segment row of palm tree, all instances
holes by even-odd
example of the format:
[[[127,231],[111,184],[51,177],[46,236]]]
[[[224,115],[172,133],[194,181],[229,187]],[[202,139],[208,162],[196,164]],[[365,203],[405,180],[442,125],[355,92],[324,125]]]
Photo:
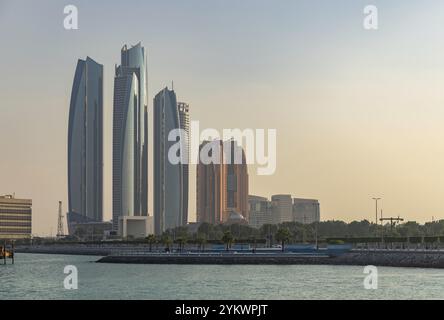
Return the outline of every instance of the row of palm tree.
[[[179,252],[182,252],[186,245],[188,241],[187,236],[183,236],[177,237],[174,241],[169,234],[165,233],[159,238],[152,234],[145,239],[148,243],[150,253],[152,250],[153,244],[160,243],[164,245],[166,251],[170,251],[172,243],[177,243],[179,247]],[[291,238],[291,234],[288,228],[279,228],[276,234],[276,240],[280,242],[282,247],[282,251],[286,250],[285,249],[285,243],[289,242]],[[221,241],[224,243],[226,251],[229,251],[235,241],[233,234],[229,231],[225,231],[222,237]],[[207,241],[205,237],[200,235],[193,242],[197,244],[200,251],[205,251],[205,245]]]
[[[226,231],[223,236],[222,239],[223,242],[226,246],[226,251],[229,251],[229,249],[234,241],[234,238],[230,231]]]
[[[284,222],[280,224],[265,224],[258,229],[247,225],[232,225],[201,223],[198,229],[198,233],[205,235],[209,239],[221,239],[223,235],[226,231],[230,231],[236,239],[248,239],[253,237],[265,239],[276,239],[276,234],[279,229],[288,229],[291,234],[291,241],[300,242],[315,241],[316,236],[321,239],[340,237],[381,237],[381,235],[395,237],[444,236],[444,220],[429,222],[422,225],[416,222],[410,221],[394,226],[388,224],[382,225],[373,223],[367,220],[347,222],[336,220],[332,221],[324,221],[308,224],[304,224],[297,222]],[[184,227],[181,227],[180,233]]]
[[[164,233],[159,239],[155,235],[151,234],[146,237],[146,241],[148,242],[149,247],[149,251],[152,252],[152,248],[154,244],[160,243],[164,245],[166,251],[170,251],[171,249],[172,244],[174,243],[178,244],[179,248],[178,248],[180,252],[184,249],[188,241],[188,237],[186,236],[182,236],[178,237],[173,241],[172,237],[168,234]],[[197,245],[198,243],[198,248],[203,251],[205,249],[206,239],[206,238],[202,236],[198,236],[195,242]]]

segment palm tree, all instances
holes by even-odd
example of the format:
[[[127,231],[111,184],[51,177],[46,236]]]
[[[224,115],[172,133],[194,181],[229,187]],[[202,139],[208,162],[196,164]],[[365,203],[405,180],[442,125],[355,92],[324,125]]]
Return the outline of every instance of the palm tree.
[[[197,240],[196,240],[199,246],[199,250],[204,251],[205,247],[206,239],[204,235],[199,235],[201,236],[198,236]]]
[[[162,237],[162,242],[165,246],[166,251],[170,251],[170,245],[172,244],[172,240],[171,238],[168,234],[164,234]]]
[[[256,236],[253,236],[251,240],[251,241],[253,244],[253,253],[257,252],[256,251]]]
[[[284,252],[284,247],[286,241],[287,243],[290,239],[290,235],[291,237],[290,231],[286,228],[280,228],[277,232],[276,236],[276,240],[281,242],[282,246],[282,252]]]
[[[180,237],[176,239],[176,243],[180,244],[179,245],[179,252],[181,252],[187,241],[188,240],[184,237]]]
[[[275,235],[277,231],[277,225],[268,224],[264,224],[260,229],[260,236],[266,239],[269,247],[271,247],[273,240],[273,235]]]
[[[156,239],[156,237],[152,234],[150,234],[146,239],[149,245],[149,250],[151,253],[152,249],[152,244],[155,243]]]
[[[204,222],[199,226],[198,231],[198,233],[203,235],[207,238],[206,239],[216,238],[214,236],[215,226],[209,223],[205,222]]]
[[[234,238],[230,231],[226,231],[223,236],[222,239],[222,240],[226,245],[226,251],[228,251],[232,244],[234,240]]]

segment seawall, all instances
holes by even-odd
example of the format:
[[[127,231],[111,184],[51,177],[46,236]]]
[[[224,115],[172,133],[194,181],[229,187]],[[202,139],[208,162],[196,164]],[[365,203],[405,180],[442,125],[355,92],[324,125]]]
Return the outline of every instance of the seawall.
[[[363,266],[368,265],[398,267],[434,268],[444,268],[444,251],[416,251],[394,250],[366,251],[368,250],[354,250],[340,256],[332,258],[329,264],[340,265],[359,265]]]
[[[19,246],[15,248],[15,253],[23,253],[46,254],[51,254],[74,255],[84,255],[105,256],[118,253],[123,251],[122,247],[100,246],[94,246],[72,245],[35,245],[31,246]]]
[[[103,263],[120,263],[143,264],[251,264],[266,265],[264,264],[287,265],[368,265],[399,267],[434,268],[444,268],[444,251],[436,252],[430,251],[426,252],[412,251],[352,251],[335,257],[323,256],[317,256],[290,254],[220,254],[216,255],[212,254],[186,254],[128,255],[111,255],[101,258],[96,262]]]

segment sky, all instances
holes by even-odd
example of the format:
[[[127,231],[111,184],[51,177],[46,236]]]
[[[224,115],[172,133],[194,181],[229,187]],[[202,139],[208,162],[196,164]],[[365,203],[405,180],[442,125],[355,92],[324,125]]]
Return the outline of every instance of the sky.
[[[120,63],[120,50],[124,44],[132,45],[141,42],[148,52],[148,84],[150,108],[155,94],[173,81],[178,100],[190,103],[190,119],[200,121],[200,128],[277,129],[277,170],[272,176],[258,176],[254,166],[250,167],[250,194],[269,197],[274,194],[291,194],[295,197],[320,199],[322,220],[374,220],[375,207],[371,197],[381,197],[384,216],[399,216],[420,222],[444,219],[444,151],[442,139],[444,135],[444,3],[440,1],[416,1],[394,0],[385,1],[313,0],[266,0],[74,1],[12,1],[0,0],[0,71],[0,193],[33,200],[33,234],[48,235],[56,233],[58,200],[67,208],[67,136],[69,101],[77,59],[89,56],[104,65],[104,186],[104,217],[111,220],[112,164],[112,107],[114,65]],[[363,8],[369,4],[377,5],[379,15],[379,30],[365,30]],[[78,7],[79,30],[65,30],[63,9],[69,3]],[[195,220],[195,167],[190,172],[190,221]],[[152,153],[150,153],[150,187],[149,208],[152,215]],[[152,137],[152,110],[150,110],[150,141]]]

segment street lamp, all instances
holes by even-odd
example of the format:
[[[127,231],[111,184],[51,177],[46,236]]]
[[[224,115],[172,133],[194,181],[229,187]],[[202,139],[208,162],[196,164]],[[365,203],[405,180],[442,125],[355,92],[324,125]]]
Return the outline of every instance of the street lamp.
[[[315,203],[313,203],[313,204],[315,211],[315,217],[314,221],[315,225],[315,242],[316,250],[318,250],[318,221],[320,220],[319,209],[319,202]]]
[[[375,222],[376,226],[378,223],[378,201],[382,199],[381,198],[377,198],[375,197],[373,198],[372,198],[375,202],[376,209],[375,212],[376,213],[375,218],[376,219]]]

